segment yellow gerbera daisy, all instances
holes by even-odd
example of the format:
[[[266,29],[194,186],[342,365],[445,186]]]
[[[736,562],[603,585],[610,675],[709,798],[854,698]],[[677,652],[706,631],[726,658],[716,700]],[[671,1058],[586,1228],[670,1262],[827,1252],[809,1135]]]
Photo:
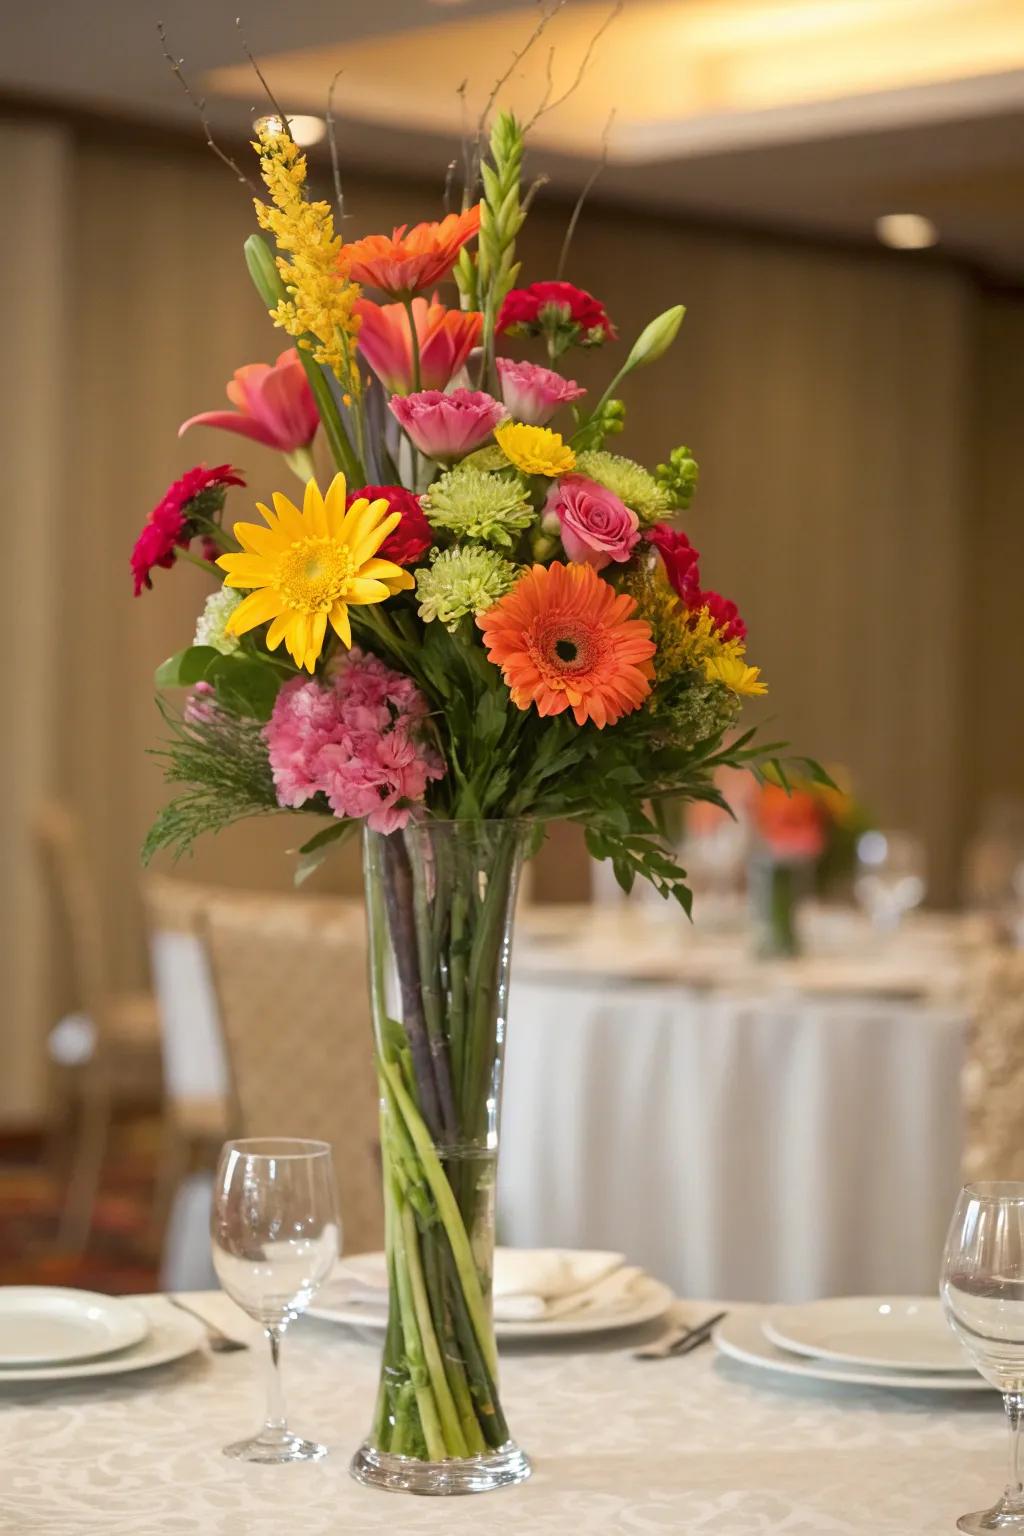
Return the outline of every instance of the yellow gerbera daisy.
[[[575,467],[576,457],[573,449],[564,443],[561,435],[545,427],[507,422],[495,428],[494,436],[509,461],[525,474],[543,475],[552,478],[569,472]]]
[[[737,695],[753,696],[767,693],[767,684],[760,679],[760,668],[746,664],[741,655],[734,651],[723,650],[719,655],[709,656],[704,659],[705,679],[710,682],[720,682]]]
[[[346,511],[346,482],[339,472],[323,497],[314,479],[307,482],[301,511],[282,493],[273,493],[274,512],[258,502],[257,506],[267,525],[236,523],[233,531],[244,552],[221,555],[217,563],[227,572],[225,586],[252,590],[233,612],[224,630],[239,635],[269,621],[266,644],[273,651],[283,639],[296,664],[312,672],[322,650],[328,622],[347,647],[352,643],[349,606],[379,603],[395,592],[415,586],[413,579],[398,564],[375,557],[379,546],[400,521],[400,512],[389,512],[387,500],[359,498]]]

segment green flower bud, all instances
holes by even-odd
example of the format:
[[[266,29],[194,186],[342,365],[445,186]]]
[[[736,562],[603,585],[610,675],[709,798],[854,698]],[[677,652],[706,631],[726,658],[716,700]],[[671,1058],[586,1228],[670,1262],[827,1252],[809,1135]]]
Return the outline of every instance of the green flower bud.
[[[685,314],[685,306],[677,305],[664,312],[649,323],[640,334],[628,357],[623,371],[627,372],[656,360],[666,352],[675,339]]]

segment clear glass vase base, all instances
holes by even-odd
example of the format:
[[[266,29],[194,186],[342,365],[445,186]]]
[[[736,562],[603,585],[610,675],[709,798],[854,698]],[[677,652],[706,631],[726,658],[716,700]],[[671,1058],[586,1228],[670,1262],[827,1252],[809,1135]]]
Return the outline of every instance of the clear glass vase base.
[[[957,1528],[969,1536],[982,1536],[988,1532],[998,1532],[1015,1533],[1019,1536],[1024,1536],[1024,1508],[1019,1507],[1013,1508],[1000,1504],[991,1509],[962,1516],[957,1522]]]
[[[356,1454],[350,1465],[351,1474],[358,1481],[368,1486],[427,1496],[451,1496],[485,1492],[522,1482],[530,1476],[532,1468],[529,1459],[513,1442],[507,1442],[501,1449],[487,1455],[433,1462],[382,1452],[365,1443]]]
[[[327,1456],[327,1446],[286,1432],[279,1433],[265,1431],[254,1437],[223,1447],[223,1454],[233,1459],[269,1464],[317,1460]]]

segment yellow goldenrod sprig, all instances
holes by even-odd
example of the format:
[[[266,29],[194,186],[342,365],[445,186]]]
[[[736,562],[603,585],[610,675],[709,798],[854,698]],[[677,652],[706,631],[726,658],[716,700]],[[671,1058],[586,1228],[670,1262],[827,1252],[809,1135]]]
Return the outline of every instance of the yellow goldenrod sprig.
[[[277,265],[287,296],[270,312],[275,324],[294,337],[301,348],[311,351],[315,361],[332,371],[348,395],[359,396],[362,387],[354,347],[360,322],[353,306],[360,293],[359,286],[342,278],[338,263],[343,241],[335,232],[330,204],[305,197],[306,158],[294,141],[267,122],[259,124],[253,146],[260,158],[261,174],[271,199],[269,205],[257,199],[255,205],[259,226],[273,235],[278,247]]]

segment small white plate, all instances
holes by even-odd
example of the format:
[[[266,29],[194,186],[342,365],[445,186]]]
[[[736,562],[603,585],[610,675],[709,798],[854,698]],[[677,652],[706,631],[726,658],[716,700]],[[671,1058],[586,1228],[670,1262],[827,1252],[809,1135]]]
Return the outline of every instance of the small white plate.
[[[0,1397],[7,1384],[38,1383],[75,1380],[139,1371],[184,1357],[203,1346],[206,1332],[199,1321],[174,1309],[163,1297],[138,1298],[137,1304],[147,1326],[147,1332],[141,1341],[119,1353],[76,1363],[0,1370]]]
[[[39,1286],[0,1286],[0,1368],[74,1362],[107,1354],[132,1346],[144,1338],[149,1326],[145,1315],[137,1305],[105,1295],[77,1289]]]
[[[975,1366],[946,1323],[938,1297],[878,1297],[828,1298],[804,1305],[772,1307],[763,1315],[764,1334],[774,1344],[792,1352],[821,1359],[895,1370],[928,1371],[973,1371]]]
[[[495,1333],[498,1341],[548,1340],[577,1335],[602,1333],[636,1327],[664,1316],[675,1300],[670,1287],[644,1274],[635,1283],[635,1303],[628,1308],[621,1307],[604,1311],[592,1307],[580,1316],[564,1315],[549,1320],[509,1321],[495,1320]],[[307,1316],[352,1327],[383,1331],[387,1325],[387,1305],[384,1299],[377,1303],[368,1300],[329,1302],[329,1286],[324,1286],[328,1296],[319,1304],[307,1309]]]
[[[753,1309],[731,1313],[715,1330],[712,1341],[719,1352],[742,1363],[772,1372],[814,1380],[899,1390],[962,1392],[994,1390],[979,1374],[933,1373],[915,1374],[877,1369],[839,1362],[826,1362],[793,1355],[773,1345],[765,1336],[762,1328],[765,1312]]]

